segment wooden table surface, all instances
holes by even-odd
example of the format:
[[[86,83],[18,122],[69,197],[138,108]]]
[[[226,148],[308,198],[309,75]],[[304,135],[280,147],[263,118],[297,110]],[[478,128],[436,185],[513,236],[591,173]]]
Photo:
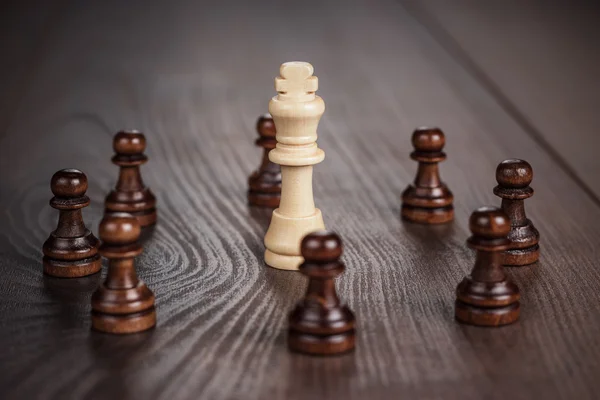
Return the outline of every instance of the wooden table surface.
[[[66,0],[53,2],[5,1],[0,27],[3,61],[0,68],[0,388],[2,399],[494,399],[595,399],[600,391],[600,195],[597,91],[598,52],[583,57],[574,49],[598,48],[590,21],[597,21],[598,10],[585,3],[554,3],[550,10],[541,1],[507,2],[505,7],[485,7],[463,0],[450,10],[446,2],[405,0],[268,2],[130,1],[77,2]],[[253,145],[255,119],[266,110],[280,63],[300,59],[313,63],[327,109],[319,127],[319,143],[327,157],[314,171],[314,194],[327,226],[344,239],[347,271],[338,282],[339,293],[358,316],[358,341],[355,353],[333,358],[315,358],[289,353],[285,345],[287,312],[302,295],[306,281],[297,273],[274,270],[263,265],[263,238],[271,212],[246,206],[246,178],[258,164],[261,151]],[[97,232],[105,196],[115,182],[118,170],[110,163],[112,135],[121,128],[137,128],[147,133],[150,162],[141,169],[145,180],[159,199],[159,225],[146,235],[137,270],[157,297],[158,327],[146,333],[120,337],[90,332],[90,297],[102,276],[67,281],[42,276],[41,245],[56,224],[57,212],[48,206],[50,177],[57,169],[75,167],[87,173],[92,204],[83,213],[88,226]],[[507,271],[522,290],[522,315],[518,324],[496,329],[462,326],[453,320],[454,289],[472,267],[475,254],[465,246],[470,212],[479,205],[500,204],[492,192],[496,164],[509,157],[527,159],[533,166],[535,196],[526,202],[528,214],[540,232],[542,253],[539,264]],[[455,194],[456,220],[450,225],[433,227],[405,224],[399,218],[400,192],[413,179],[417,164],[409,158],[411,130],[420,125],[438,125],[446,132],[448,160],[441,165],[442,176]],[[570,50],[589,64],[566,62]],[[496,21],[508,21],[505,36]]]

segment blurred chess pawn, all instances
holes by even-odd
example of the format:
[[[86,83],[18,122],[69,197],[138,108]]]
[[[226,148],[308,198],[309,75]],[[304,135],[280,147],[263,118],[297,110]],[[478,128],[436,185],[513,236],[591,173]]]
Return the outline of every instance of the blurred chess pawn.
[[[279,206],[281,194],[281,167],[269,160],[268,154],[270,150],[274,149],[277,143],[276,136],[276,130],[274,122],[270,114],[265,114],[258,119],[257,124],[257,130],[260,137],[255,141],[256,145],[264,149],[261,164],[257,170],[249,177],[248,181],[249,185],[248,196],[248,201],[250,205],[270,208],[276,208]]]
[[[134,131],[121,131],[114,136],[113,147],[116,154],[112,157],[112,162],[120,167],[119,178],[115,189],[110,192],[105,201],[105,214],[125,212],[130,214],[137,218],[142,227],[155,224],[157,219],[156,204],[156,199],[153,193],[144,184],[141,177],[140,166],[147,162],[147,157],[144,153],[146,146],[146,140],[143,133]]]
[[[525,213],[524,200],[533,196],[533,189],[529,186],[533,178],[532,166],[527,161],[516,159],[508,159],[499,164],[496,171],[496,177],[498,184],[494,189],[494,194],[502,198],[501,207],[511,221],[511,229],[508,235],[510,246],[504,253],[504,265],[513,266],[521,266],[531,264],[537,261],[539,257],[539,233]]]
[[[90,199],[85,194],[88,187],[87,177],[84,173],[76,169],[64,169],[55,173],[51,180],[51,189],[54,195],[50,202],[50,206],[60,211],[57,228],[50,235],[43,245],[43,269],[46,274],[57,277],[70,278],[82,277],[99,272],[101,268],[101,259],[98,253],[99,241],[85,225],[83,220],[82,209],[90,204]]]
[[[299,267],[300,272],[310,279],[304,300],[300,301],[289,317],[288,345],[291,350],[314,355],[333,355],[349,351],[355,347],[355,319],[351,310],[346,306],[341,304],[336,292],[334,278],[342,274],[345,268],[344,264],[339,260],[342,253],[342,243],[340,238],[337,234],[327,231],[320,231],[306,235],[301,243],[301,253],[305,260]]]
[[[408,186],[402,194],[402,203],[401,214],[403,219],[413,222],[427,224],[438,224],[450,222],[454,219],[453,195],[446,185],[441,181],[439,172],[438,163],[446,159],[446,155],[442,150],[445,144],[445,135],[440,129],[422,127],[414,131],[412,138],[414,150],[411,154],[412,159],[418,161],[418,170],[413,184]]]
[[[154,295],[143,281],[138,279],[134,263],[135,257],[142,253],[142,247],[138,242],[141,231],[140,225],[136,218],[126,213],[116,213],[104,217],[99,228],[99,233],[102,244],[100,248],[101,255],[109,260],[108,272],[106,280],[92,296],[92,325],[93,329],[104,332],[116,334],[125,334],[143,331],[154,327],[156,323],[156,316],[154,304]]]
[[[470,275],[465,278],[458,286],[456,291],[455,316],[458,321],[469,324],[483,326],[498,326],[513,323],[519,318],[520,308],[519,300],[520,296],[518,287],[506,277],[502,264],[503,258],[503,251],[507,249],[510,243],[507,237],[510,230],[510,222],[507,216],[499,209],[494,207],[481,207],[474,211],[470,217],[469,224],[472,235],[467,241],[468,246],[476,250],[476,258],[475,265]]]

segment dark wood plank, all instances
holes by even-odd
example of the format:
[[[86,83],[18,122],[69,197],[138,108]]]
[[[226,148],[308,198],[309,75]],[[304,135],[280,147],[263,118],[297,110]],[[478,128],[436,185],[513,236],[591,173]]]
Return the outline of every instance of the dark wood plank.
[[[600,103],[600,91],[596,82],[600,64],[600,55],[595,38],[600,37],[600,27],[597,22],[600,17],[600,7],[597,2],[587,0],[548,2],[538,0],[490,2],[467,0],[452,1],[434,0],[419,1],[403,0],[417,17],[438,40],[490,90],[502,105],[539,143],[550,151],[598,201],[600,197],[600,159],[594,150],[600,146],[600,139],[596,133],[600,128],[600,119],[596,105]]]
[[[38,62],[43,59],[45,45],[52,37],[56,28],[60,26],[61,19],[60,14],[66,5],[67,1],[46,2],[23,0],[6,0],[1,3],[0,24],[0,49],[3,60],[0,64],[0,87],[2,87],[2,94],[0,98],[0,138],[5,134],[15,113],[17,113],[22,103],[25,93],[34,80]]]
[[[598,244],[600,237],[600,209],[582,190],[494,99],[397,2],[383,0],[374,4],[358,1],[339,3],[305,2],[301,5],[202,4],[192,1],[159,2],[105,2],[71,6],[27,96],[28,106],[13,123],[0,144],[0,267],[0,390],[5,398],[120,398],[221,399],[398,398],[592,398],[600,388],[599,300]],[[328,227],[339,232],[345,242],[346,271],[337,290],[359,319],[356,353],[329,359],[290,354],[285,345],[286,313],[301,296],[306,282],[299,274],[273,270],[262,264],[263,238],[270,214],[246,206],[246,180],[261,154],[253,144],[255,118],[265,110],[280,62],[298,58],[313,62],[327,108],[319,130],[326,161],[315,168],[315,195]],[[141,169],[145,180],[159,199],[159,225],[145,238],[145,252],[138,260],[138,273],[155,293],[159,326],[152,332],[122,338],[90,332],[90,296],[100,276],[70,282],[41,276],[41,246],[57,217],[48,205],[50,176],[58,168],[77,167],[87,173],[92,204],[83,214],[95,232],[102,213],[102,200],[115,181],[118,170],[110,163],[112,133],[132,126],[147,132],[149,163]],[[469,212],[481,204],[500,204],[492,193],[496,163],[507,157],[521,157],[533,164],[535,196],[526,203],[529,215],[541,233],[542,256],[539,266],[508,271],[523,293],[521,322],[497,330],[461,326],[453,320],[454,289],[473,264],[474,254],[464,246]],[[442,177],[455,193],[456,221],[448,226],[426,227],[400,222],[400,193],[414,177],[416,165],[409,157],[411,129],[421,124],[438,124],[446,130],[448,160],[441,164]]]

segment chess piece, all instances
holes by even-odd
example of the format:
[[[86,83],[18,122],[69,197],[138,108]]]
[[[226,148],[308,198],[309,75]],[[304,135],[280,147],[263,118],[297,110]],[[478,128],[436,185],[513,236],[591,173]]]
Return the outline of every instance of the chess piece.
[[[101,259],[98,253],[99,241],[85,225],[82,216],[82,209],[90,204],[90,199],[85,194],[88,187],[87,177],[84,173],[76,169],[64,169],[55,173],[51,180],[51,189],[54,195],[50,202],[50,206],[60,211],[57,228],[50,235],[43,245],[43,265],[44,273],[55,277],[74,278],[90,275],[98,272],[101,268]]]
[[[250,205],[262,207],[275,208],[279,207],[281,192],[281,170],[280,166],[270,161],[268,155],[270,150],[274,149],[276,145],[276,131],[274,122],[272,118],[269,114],[265,114],[258,119],[257,124],[257,130],[260,137],[255,141],[256,145],[264,149],[261,165],[249,178],[248,201]]]
[[[276,148],[270,151],[269,158],[272,162],[281,165],[282,187],[280,206],[273,211],[271,222],[265,237],[265,263],[271,267],[289,270],[297,270],[303,259],[300,253],[300,243],[305,234],[324,229],[324,224],[321,211],[315,208],[312,187],[313,165],[321,162],[324,158],[324,153],[317,145],[317,126],[325,108],[323,100],[314,93],[318,87],[317,77],[313,76],[313,66],[305,62],[287,62],[280,67],[280,77],[275,78],[275,85],[278,95],[272,98],[269,104],[269,111],[277,125]]]
[[[92,325],[93,329],[104,332],[116,334],[125,334],[143,331],[154,327],[156,323],[156,316],[154,304],[154,295],[146,285],[137,276],[134,263],[135,257],[142,253],[142,247],[138,242],[141,231],[141,227],[137,219],[129,214],[123,213],[115,213],[104,217],[99,228],[99,236],[103,243],[100,248],[100,254],[109,260],[108,270],[106,281],[92,294]]]
[[[532,196],[534,192],[530,186],[533,176],[532,166],[527,161],[516,159],[508,159],[499,164],[496,171],[496,179],[499,185],[494,188],[494,194],[502,198],[501,207],[511,222],[511,229],[508,238],[511,242],[509,248],[504,253],[504,265],[513,266],[521,266],[531,264],[537,261],[539,257],[539,233],[530,220],[526,217],[524,204],[524,200]]]
[[[327,231],[319,231],[307,235],[301,242],[302,257],[306,260],[299,267],[301,273],[310,278],[305,298],[299,302],[289,317],[288,345],[291,350],[314,355],[334,355],[352,350],[355,346],[355,319],[351,310],[346,306],[341,304],[336,293],[334,278],[343,273],[345,266],[339,259],[342,253],[342,243],[340,238],[337,234]]]
[[[153,193],[143,183],[140,172],[140,166],[147,162],[147,156],[143,153],[146,147],[146,140],[144,134],[136,131],[127,132],[122,130],[114,136],[113,147],[116,154],[112,157],[112,162],[120,167],[119,178],[115,189],[110,192],[105,201],[105,214],[126,212],[136,217],[142,227],[155,224],[157,219],[156,204],[156,199]]]
[[[506,277],[502,264],[503,252],[511,244],[507,236],[510,230],[510,221],[503,211],[494,207],[481,207],[474,211],[470,217],[469,224],[472,235],[467,241],[468,246],[476,250],[476,258],[475,265],[470,275],[459,284],[456,291],[455,316],[458,321],[469,324],[481,326],[498,326],[513,323],[518,319],[520,310],[519,300],[520,296],[518,287]]]
[[[445,142],[445,135],[440,129],[423,127],[415,130],[412,136],[414,150],[411,154],[412,159],[418,161],[418,169],[414,184],[408,186],[402,194],[402,203],[401,214],[403,219],[417,223],[430,224],[438,224],[450,222],[454,219],[453,195],[446,185],[440,179],[438,163],[446,159],[446,154],[442,152]]]

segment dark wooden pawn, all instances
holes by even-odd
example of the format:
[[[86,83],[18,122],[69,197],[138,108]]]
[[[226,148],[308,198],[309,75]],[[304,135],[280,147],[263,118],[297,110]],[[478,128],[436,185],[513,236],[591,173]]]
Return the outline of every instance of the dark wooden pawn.
[[[115,213],[104,217],[99,228],[99,234],[102,244],[99,251],[109,262],[106,280],[92,295],[92,325],[93,329],[104,332],[116,334],[125,334],[143,331],[154,327],[156,323],[156,316],[154,304],[155,299],[154,295],[142,280],[138,279],[135,268],[135,257],[142,253],[142,247],[138,242],[141,231],[141,226],[136,218],[126,213]]]
[[[510,242],[509,249],[504,252],[504,265],[511,266],[520,266],[532,264],[539,259],[539,233],[532,223],[526,216],[525,211],[524,200],[532,196],[534,192],[530,185],[533,178],[532,166],[527,161],[516,159],[508,159],[499,164],[496,171],[496,179],[499,185],[494,188],[494,193],[502,199],[501,207],[511,221],[511,229],[508,235]]]
[[[155,196],[144,184],[141,177],[140,166],[147,162],[147,157],[144,153],[146,146],[146,140],[144,134],[136,131],[127,132],[122,130],[114,136],[113,147],[116,154],[112,157],[112,162],[120,167],[119,178],[115,189],[110,192],[105,201],[105,214],[124,212],[128,213],[136,217],[142,227],[155,224],[157,219],[156,202]]]
[[[502,265],[503,251],[507,249],[510,243],[507,237],[510,230],[510,221],[503,211],[494,207],[481,207],[473,212],[470,218],[469,225],[472,235],[467,241],[468,246],[476,250],[476,258],[475,265],[470,275],[459,284],[456,291],[457,298],[455,306],[455,316],[458,321],[469,324],[481,326],[499,326],[513,323],[519,318],[520,308],[519,300],[520,296],[518,287],[510,280],[506,276]]]
[[[402,203],[401,214],[403,219],[417,223],[430,224],[438,224],[450,222],[454,219],[453,195],[446,185],[441,181],[438,166],[439,162],[445,160],[446,156],[442,150],[445,144],[445,135],[440,129],[423,127],[415,130],[412,136],[412,142],[414,149],[410,157],[418,162],[418,169],[414,183],[408,186],[402,194]]]
[[[279,206],[281,193],[281,169],[279,165],[270,161],[268,157],[270,150],[274,149],[277,143],[276,136],[276,130],[274,122],[270,114],[265,114],[258,119],[257,124],[257,130],[260,137],[255,141],[256,145],[264,149],[261,163],[259,167],[248,179],[249,186],[248,195],[248,201],[250,205],[271,208],[276,208]]]
[[[299,302],[289,317],[288,345],[291,350],[314,355],[334,355],[352,350],[355,346],[355,319],[351,310],[346,306],[341,304],[336,293],[334,278],[343,273],[345,266],[339,259],[342,253],[342,243],[340,238],[336,233],[325,231],[308,234],[301,242],[301,253],[305,261],[299,268],[301,273],[309,278],[308,288],[304,299]]]
[[[51,189],[54,195],[50,202],[51,207],[59,210],[59,219],[57,227],[50,235],[43,245],[43,269],[46,274],[57,277],[70,278],[82,277],[96,273],[101,270],[101,259],[98,253],[99,241],[85,225],[82,216],[82,209],[90,204],[90,199],[85,194],[88,187],[87,177],[84,173],[76,169],[64,169],[55,173],[51,180]]]

